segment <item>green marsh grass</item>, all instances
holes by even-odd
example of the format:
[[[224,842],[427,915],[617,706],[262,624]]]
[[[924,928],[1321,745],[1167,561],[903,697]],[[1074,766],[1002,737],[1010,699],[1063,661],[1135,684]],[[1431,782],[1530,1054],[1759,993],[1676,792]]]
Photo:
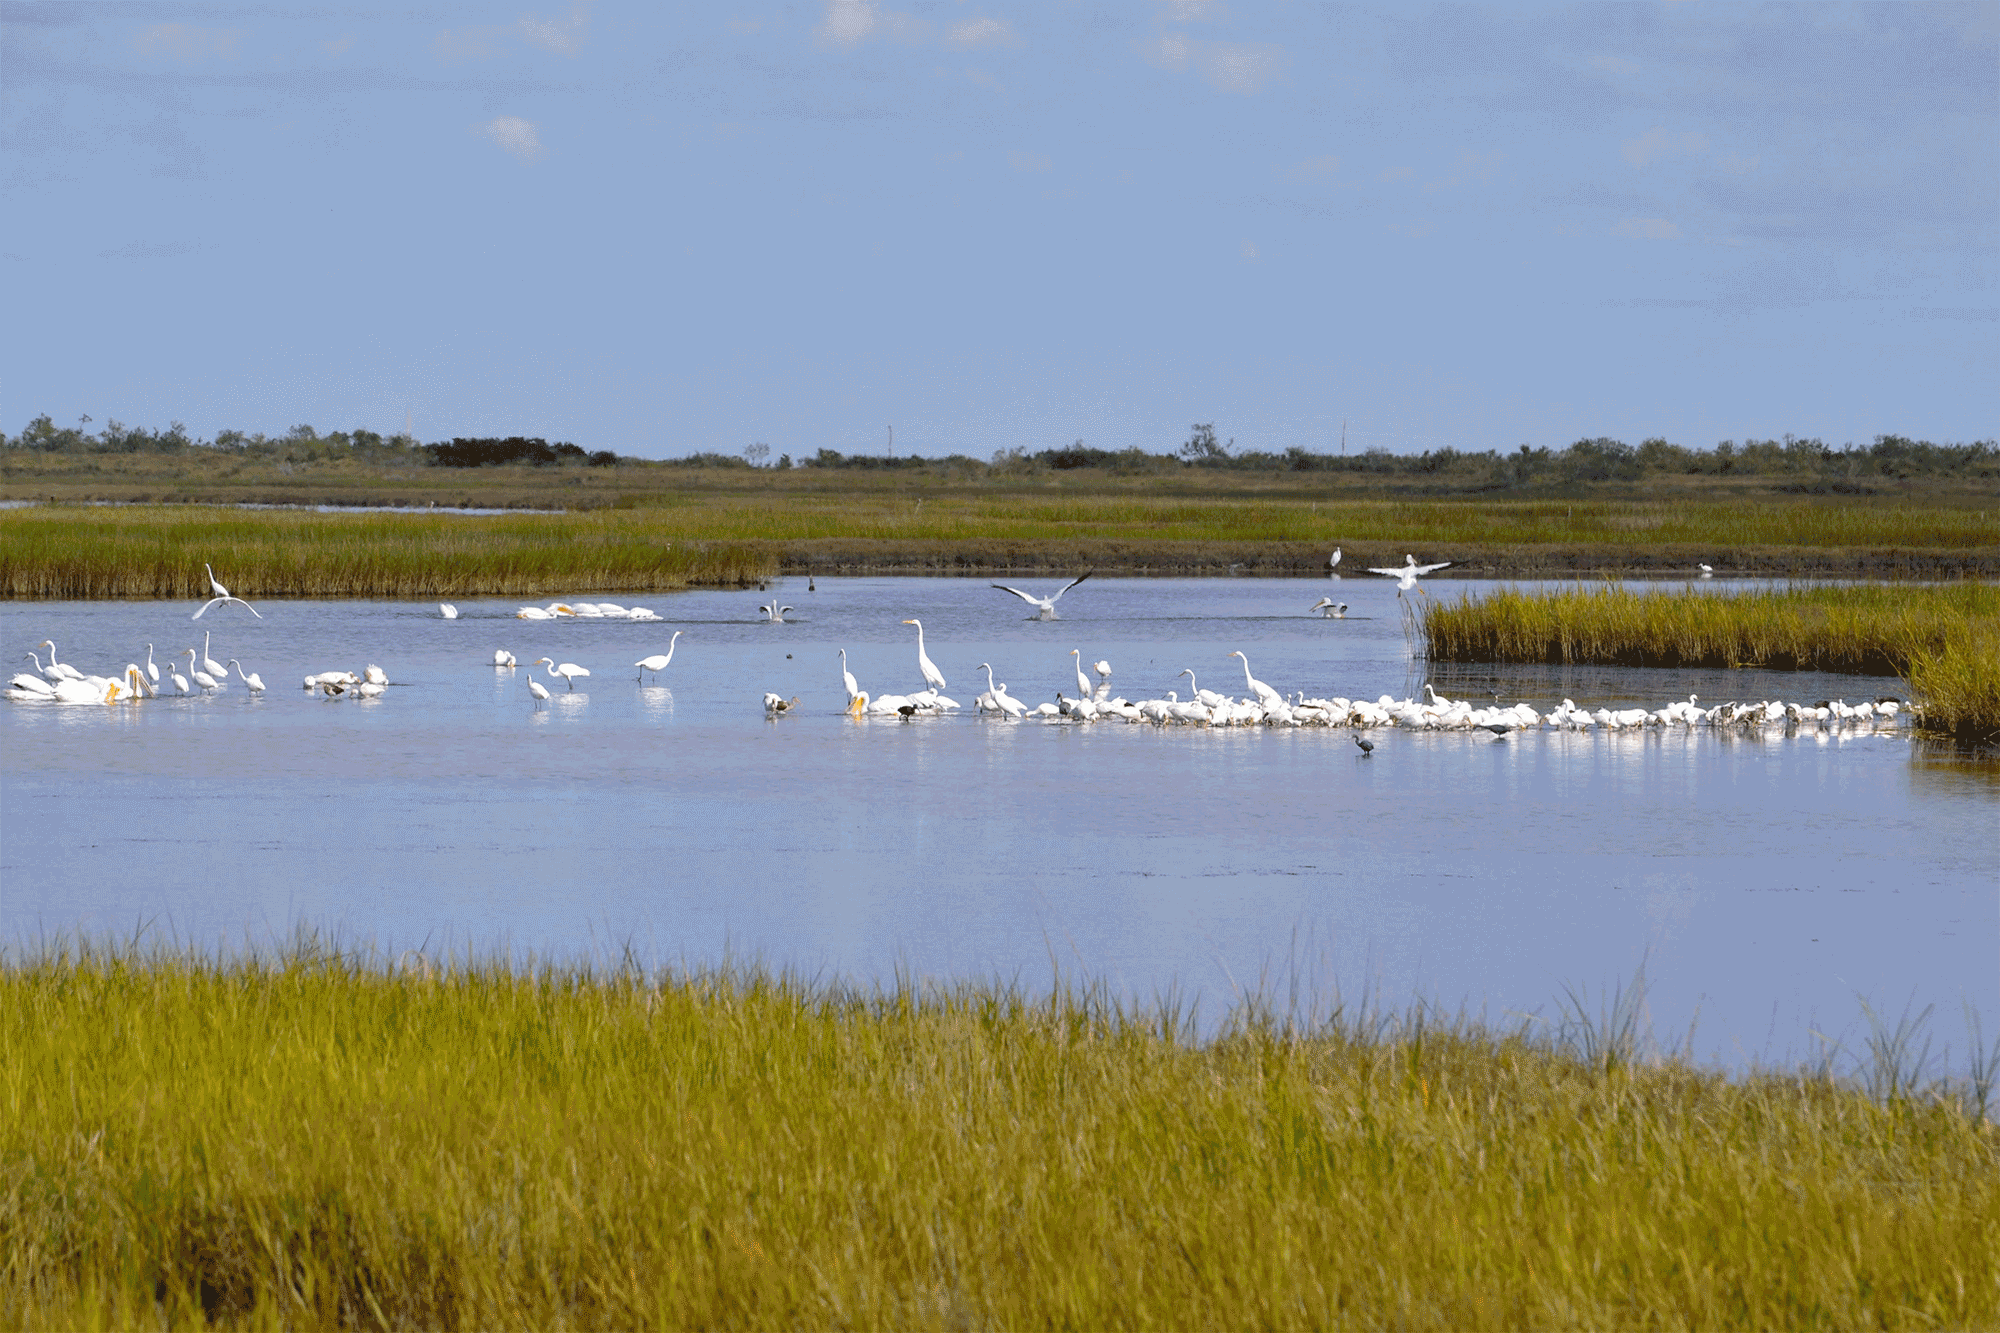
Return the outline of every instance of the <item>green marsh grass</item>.
[[[1408,1327],[1978,1328],[2000,1326],[2000,1134],[1957,1097],[1886,1096],[1813,1073],[1729,1078],[1667,1060],[1635,1059],[1615,1011],[1585,1048],[1426,1015],[1291,1024],[1254,1002],[1204,1040],[1174,1003],[1126,1009],[1087,989],[1034,998],[997,985],[854,992],[753,972],[682,975],[404,959],[397,969],[305,945],[263,960],[76,948],[43,950],[0,968],[0,1323],[24,1329],[216,1324],[251,1327]]]
[[[616,512],[482,517],[417,514],[324,514],[171,506],[116,508],[62,506],[0,511],[0,596],[15,598],[207,598],[206,562],[237,596],[434,598],[485,594],[535,596],[581,591],[655,591],[697,586],[745,586],[777,572],[773,553],[740,543],[686,537],[655,517]]]
[[[1634,588],[1617,584],[1529,593],[1505,588],[1482,598],[1430,599],[1418,614],[1417,633],[1430,660],[1445,662],[1565,663],[1687,668],[1746,667],[1905,676],[1927,727],[1978,740],[2000,732],[2000,587],[1966,581],[1946,585],[1800,587],[1740,593]]]

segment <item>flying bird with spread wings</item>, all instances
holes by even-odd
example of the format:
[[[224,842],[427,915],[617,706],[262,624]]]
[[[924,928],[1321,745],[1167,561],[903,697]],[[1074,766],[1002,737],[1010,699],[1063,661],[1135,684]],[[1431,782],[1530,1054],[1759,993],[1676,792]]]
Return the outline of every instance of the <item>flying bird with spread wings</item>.
[[[991,584],[993,588],[1011,593],[1038,609],[1035,619],[1052,620],[1058,618],[1055,605],[1065,593],[1090,577],[1092,571],[1087,571],[1048,597],[1040,597],[1025,591],[1005,585]]]
[[[1425,565],[1417,565],[1413,555],[1406,554],[1406,565],[1402,567],[1380,568],[1372,567],[1367,571],[1399,579],[1400,590],[1408,590],[1416,588],[1418,578],[1449,566],[1452,562],[1448,561]]]

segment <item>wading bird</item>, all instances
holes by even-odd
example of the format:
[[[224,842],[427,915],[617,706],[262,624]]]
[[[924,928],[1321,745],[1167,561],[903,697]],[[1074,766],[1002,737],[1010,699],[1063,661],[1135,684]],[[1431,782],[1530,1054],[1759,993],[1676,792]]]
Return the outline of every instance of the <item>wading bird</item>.
[[[1268,707],[1283,705],[1283,699],[1276,691],[1266,684],[1258,680],[1251,675],[1247,656],[1239,651],[1234,651],[1228,655],[1242,659],[1245,672],[1247,685],[1262,705]]]
[[[574,690],[574,678],[580,676],[588,677],[591,673],[586,669],[572,663],[557,664],[550,658],[545,657],[536,660],[535,665],[548,664],[550,678],[563,677],[570,690]]]
[[[1009,592],[1038,609],[1035,619],[1050,620],[1058,618],[1055,605],[1065,593],[1091,576],[1092,571],[1087,571],[1048,597],[1039,597],[1031,593],[1006,585],[990,584],[992,588]]]
[[[527,679],[527,684],[530,692],[536,701],[535,707],[540,708],[542,704],[550,698],[549,691],[544,687],[531,674]]]
[[[252,693],[261,693],[265,691],[265,684],[257,673],[244,673],[239,660],[231,658],[228,664],[236,668],[238,676]]]
[[[917,654],[919,669],[930,689],[941,691],[946,687],[946,680],[933,661],[927,657],[924,646],[924,632],[920,619],[907,619],[902,623],[916,626],[918,631]]]
[[[1330,577],[1337,579],[1341,577],[1336,572],[1342,558],[1342,551],[1337,545],[1329,560]]]
[[[1374,743],[1357,735],[1353,737],[1354,742],[1362,753],[1362,757],[1370,756],[1374,747]]]
[[[148,646],[147,661],[145,669],[152,683],[157,685],[160,678],[158,669],[155,665],[153,657],[154,645],[149,642]]]
[[[670,664],[677,641],[682,631],[676,631],[671,638],[668,651],[663,655],[651,655],[634,664],[635,666],[654,673],[657,680],[657,673],[663,670]]]
[[[205,693],[211,693],[221,688],[220,684],[209,672],[195,668],[196,649],[191,648],[185,651],[190,660],[189,674],[195,685],[199,686]]]
[[[200,665],[204,671],[210,675],[219,679],[226,679],[228,672],[225,665],[214,660],[210,654],[210,643],[211,635],[205,631]]]

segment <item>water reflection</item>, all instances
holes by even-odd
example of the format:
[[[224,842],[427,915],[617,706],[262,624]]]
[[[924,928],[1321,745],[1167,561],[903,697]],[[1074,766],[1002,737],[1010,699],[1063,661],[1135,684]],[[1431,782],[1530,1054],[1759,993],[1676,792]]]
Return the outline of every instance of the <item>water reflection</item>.
[[[1570,983],[1602,985],[1649,961],[1654,1022],[1678,1033],[1699,1013],[1700,1052],[1736,1060],[1795,1051],[1855,1018],[1855,996],[1936,1001],[1945,1043],[1962,997],[2000,1015],[1991,946],[2000,935],[2000,854],[1991,835],[2000,771],[1989,757],[1912,742],[1907,730],[1452,733],[1379,730],[1364,761],[1345,732],[847,717],[839,651],[871,694],[921,689],[905,617],[923,616],[929,653],[967,704],[984,687],[982,661],[1031,704],[1075,689],[1073,649],[1113,664],[1115,690],[1133,699],[1187,690],[1186,666],[1210,688],[1240,689],[1239,648],[1277,690],[1363,698],[1421,692],[1600,705],[1896,694],[1890,682],[1780,673],[1412,666],[1389,582],[1346,581],[1347,620],[1306,616],[1324,581],[1096,579],[1065,597],[1059,622],[1023,620],[1007,596],[963,580],[834,580],[781,592],[810,615],[783,628],[750,620],[757,593],[704,592],[654,599],[680,640],[667,685],[635,682],[627,664],[663,648],[658,624],[517,621],[512,600],[461,601],[457,622],[402,603],[272,604],[264,621],[218,625],[216,649],[276,682],[379,659],[397,684],[376,701],[330,700],[293,687],[80,709],[0,705],[0,940],[71,930],[120,934],[147,920],[196,940],[282,937],[296,921],[389,945],[441,939],[562,954],[620,941],[659,962],[746,957],[864,979],[903,967],[924,976],[1044,978],[1056,962],[1142,997],[1178,982],[1214,1012],[1302,933],[1318,943],[1325,985],[1533,1013]],[[0,656],[54,636],[70,661],[117,664],[187,635],[189,606],[163,603],[0,604]],[[579,663],[598,673],[537,708],[522,670],[494,669],[497,649]],[[764,691],[803,699],[799,714],[765,722]]]

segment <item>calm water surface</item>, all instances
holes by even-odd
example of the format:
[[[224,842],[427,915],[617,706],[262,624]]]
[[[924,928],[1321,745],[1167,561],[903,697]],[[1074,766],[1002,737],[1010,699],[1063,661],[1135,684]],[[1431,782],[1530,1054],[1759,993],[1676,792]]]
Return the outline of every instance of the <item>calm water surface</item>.
[[[272,689],[107,708],[0,706],[0,936],[16,945],[58,933],[166,933],[202,941],[268,942],[302,923],[393,948],[440,942],[574,957],[632,947],[657,963],[755,959],[831,976],[1046,979],[1055,965],[1144,997],[1177,983],[1213,1015],[1259,976],[1296,971],[1313,988],[1550,1015],[1563,986],[1612,984],[1648,960],[1654,1027],[1730,1064],[1808,1054],[1823,1033],[1859,1044],[1861,995],[1887,1010],[1936,1003],[1938,1038],[1962,1053],[1961,1001],[2000,1023],[2000,778],[1993,763],[1923,748],[1903,730],[1825,735],[1374,733],[1375,756],[1362,760],[1345,731],[1007,724],[970,715],[987,663],[1028,702],[1075,690],[1070,648],[1113,664],[1115,692],[1136,699],[1200,684],[1243,694],[1240,648],[1259,677],[1284,692],[1403,697],[1431,679],[1445,695],[1597,703],[1867,696],[1894,682],[1760,673],[1442,668],[1426,677],[1410,658],[1391,581],[1095,580],[1069,594],[1053,624],[979,581],[909,579],[782,581],[794,624],[756,623],[757,593],[643,594],[662,623],[514,620],[517,601],[460,602],[460,620],[402,602],[260,603],[264,621],[224,606],[191,625],[185,603],[8,604],[0,614],[0,650],[16,661],[48,637],[68,663],[101,673],[213,639],[214,658],[241,657]],[[912,615],[966,715],[906,722],[845,717],[837,648],[871,693],[919,689]],[[538,710],[518,672],[488,666],[494,648],[586,665],[594,674]],[[299,688],[304,673],[374,662],[397,683],[381,700],[325,702]],[[686,631],[657,687],[624,664],[665,649],[672,630]],[[1308,619],[1306,606],[1329,590],[1352,606],[1346,621]],[[766,689],[803,700],[799,714],[767,722],[759,704]]]

